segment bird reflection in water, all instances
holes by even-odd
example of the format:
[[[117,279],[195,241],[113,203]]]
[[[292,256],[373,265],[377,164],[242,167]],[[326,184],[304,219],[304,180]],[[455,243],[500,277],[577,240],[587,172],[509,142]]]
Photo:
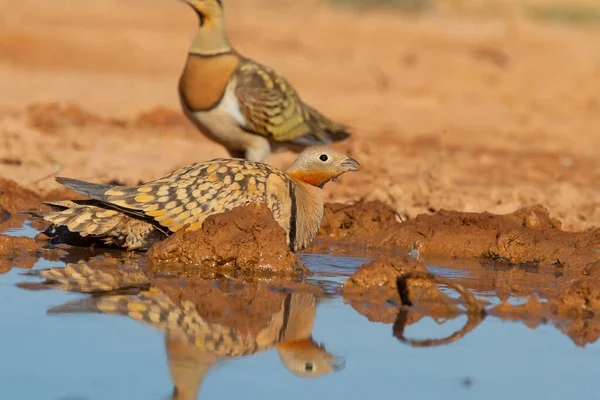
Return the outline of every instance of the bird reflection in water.
[[[49,310],[49,314],[78,313],[92,312],[126,316],[154,327],[164,332],[166,350],[173,387],[172,399],[197,399],[201,385],[208,372],[221,361],[252,355],[275,348],[283,365],[288,370],[299,377],[316,377],[344,369],[345,358],[328,353],[324,346],[314,341],[312,335],[316,312],[317,299],[314,294],[305,292],[283,293],[274,292],[264,284],[256,283],[221,289],[218,282],[196,280],[195,282],[185,282],[183,287],[174,288],[171,284],[155,286],[132,294],[106,293],[67,303]],[[61,288],[73,290],[73,285]],[[80,288],[84,292],[90,292]]]

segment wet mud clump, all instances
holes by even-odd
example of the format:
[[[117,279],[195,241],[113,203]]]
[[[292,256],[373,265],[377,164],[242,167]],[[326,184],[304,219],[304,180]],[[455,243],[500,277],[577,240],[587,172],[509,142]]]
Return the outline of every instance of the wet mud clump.
[[[41,199],[40,196],[33,192],[20,186],[14,181],[0,177],[0,217],[9,213],[9,217],[16,217],[22,211],[37,208]]]
[[[405,249],[415,248],[424,252],[452,257],[483,258],[507,263],[581,268],[600,259],[600,255],[596,250],[600,248],[600,229],[577,232],[562,231],[560,221],[551,218],[547,209],[539,205],[527,207],[505,215],[497,215],[489,213],[472,213],[441,210],[433,215],[419,215],[414,219],[400,223],[397,216],[389,207],[379,202],[368,202],[350,206],[328,205],[324,221],[320,234],[325,237],[386,248]]]
[[[21,186],[16,182],[12,180],[0,177],[0,231],[21,226],[26,218],[25,211],[38,210],[42,207],[41,202],[45,201],[62,199],[66,198],[79,199],[84,197],[68,189],[64,189],[54,190],[43,195],[38,194]]]
[[[32,268],[39,258],[43,257],[48,260],[55,261],[65,252],[59,249],[54,249],[50,250],[41,248],[37,242],[33,239],[24,237],[14,237],[0,234],[0,274],[8,272],[14,267],[23,268]]]
[[[360,202],[353,205],[334,203],[329,203],[325,204],[324,216],[319,233],[319,237],[342,241],[357,241],[361,243],[365,243],[374,244],[378,246],[385,246],[386,232],[393,232],[398,228],[400,220],[399,215],[390,207],[379,200],[368,202]]]
[[[429,273],[423,264],[417,261],[400,258],[383,258],[363,265],[343,284],[342,289],[344,300],[360,313],[372,321],[388,323],[394,322],[398,313],[398,307],[408,300],[413,305],[424,313],[433,316],[437,315],[446,318],[453,318],[461,313],[456,301],[441,292],[436,283],[429,277]],[[405,283],[405,290],[406,298],[402,299],[397,284],[398,278],[404,275],[410,276]]]
[[[169,271],[177,274],[194,275],[199,270],[210,270],[228,273],[244,273],[263,272],[275,275],[287,275],[297,273],[310,273],[290,250],[287,244],[285,231],[278,225],[269,209],[263,204],[254,204],[233,209],[229,212],[210,216],[204,222],[202,228],[196,231],[187,231],[183,229],[170,236],[165,240],[152,246],[147,254],[148,269],[150,274]]]

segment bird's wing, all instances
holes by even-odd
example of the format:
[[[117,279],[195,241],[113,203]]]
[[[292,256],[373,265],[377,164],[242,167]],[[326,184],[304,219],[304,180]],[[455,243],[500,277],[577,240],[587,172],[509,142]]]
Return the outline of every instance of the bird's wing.
[[[163,178],[135,187],[116,186],[107,189],[102,184],[97,191],[94,184],[60,178],[61,183],[78,192],[84,193],[93,198],[131,215],[140,216],[153,220],[173,233],[188,224],[190,229],[199,229],[206,218],[211,215],[221,213],[252,202],[265,202],[269,205],[273,200],[267,189],[267,180],[273,176],[278,176],[285,180],[289,179],[284,173],[262,163],[233,159],[216,159],[205,162],[196,163],[173,172]]]
[[[346,128],[327,119],[311,107],[304,104],[293,88],[285,79],[270,68],[250,61],[246,61],[240,65],[236,73],[237,81],[235,92],[243,115],[250,130],[267,137],[277,142],[291,142],[303,145],[313,145],[326,144],[348,136]]]

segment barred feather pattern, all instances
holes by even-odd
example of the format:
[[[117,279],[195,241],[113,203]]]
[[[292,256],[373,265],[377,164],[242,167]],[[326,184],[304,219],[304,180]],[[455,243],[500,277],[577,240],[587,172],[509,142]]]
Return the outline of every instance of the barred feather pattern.
[[[292,86],[280,75],[270,68],[252,61],[247,60],[240,64],[236,72],[237,84],[235,92],[239,102],[241,110],[250,129],[254,132],[267,137],[276,142],[293,142],[297,144],[308,145],[325,144],[344,139],[349,136],[346,127],[330,120],[308,105],[304,104]]]

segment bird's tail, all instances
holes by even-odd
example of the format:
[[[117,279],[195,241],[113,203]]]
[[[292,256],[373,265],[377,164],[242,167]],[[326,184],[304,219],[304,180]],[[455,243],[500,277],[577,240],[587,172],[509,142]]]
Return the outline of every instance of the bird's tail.
[[[33,211],[29,213],[32,217],[49,222],[56,226],[65,226],[71,232],[78,233],[83,237],[89,236],[96,237],[103,236],[117,227],[128,217],[116,210],[102,207],[102,204],[94,200],[74,201],[67,200],[67,201],[43,202],[54,211],[46,212]]]
[[[61,184],[73,190],[78,193],[99,201],[105,201],[105,193],[116,186],[112,186],[114,185],[97,184],[74,179],[63,177],[55,177],[56,181]]]
[[[351,134],[348,127],[333,121],[322,115],[315,109],[309,106],[306,106],[310,116],[311,116],[311,121],[324,136],[323,144],[334,142],[338,142],[346,139],[351,136]]]

